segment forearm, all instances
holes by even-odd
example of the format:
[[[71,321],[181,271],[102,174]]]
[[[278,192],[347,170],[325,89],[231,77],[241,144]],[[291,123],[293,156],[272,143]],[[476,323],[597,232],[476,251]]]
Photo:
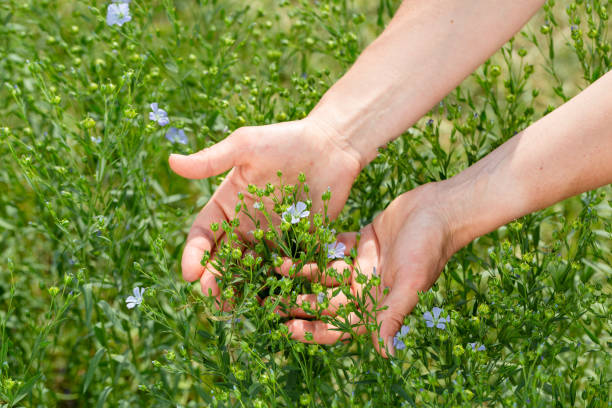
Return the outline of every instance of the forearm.
[[[397,137],[420,118],[518,31],[542,4],[545,0],[474,0],[467,2],[451,0],[405,0],[386,29],[361,55],[353,66],[324,96],[309,116],[334,129],[340,138],[359,153],[364,167],[375,155],[378,147]]]
[[[491,231],[517,218],[546,207],[571,196],[608,184],[612,183],[612,73],[608,73],[571,100],[518,134],[473,166],[442,184],[449,204],[453,206],[450,210],[457,250],[475,238]]]

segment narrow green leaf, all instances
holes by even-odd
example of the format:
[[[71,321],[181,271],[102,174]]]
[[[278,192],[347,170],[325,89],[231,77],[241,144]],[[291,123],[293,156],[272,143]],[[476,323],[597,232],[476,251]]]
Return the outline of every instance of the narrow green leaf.
[[[36,383],[40,378],[43,374],[37,374],[29,379],[19,390],[19,391],[16,395],[15,399],[11,402],[11,406],[15,405],[29,394],[32,389]]]
[[[87,390],[90,383],[93,378],[94,373],[100,361],[106,350],[103,346],[102,348],[98,349],[93,358],[90,360],[83,385],[83,389],[82,393],[84,394]]]
[[[104,406],[104,404],[109,394],[112,390],[112,388],[111,386],[107,386],[102,392],[99,397],[96,406],[98,408],[103,408]]]

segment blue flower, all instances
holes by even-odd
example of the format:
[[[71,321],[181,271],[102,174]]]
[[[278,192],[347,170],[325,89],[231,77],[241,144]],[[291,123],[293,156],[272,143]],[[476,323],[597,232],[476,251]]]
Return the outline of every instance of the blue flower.
[[[400,329],[395,335],[393,339],[393,345],[394,349],[398,350],[405,349],[406,347],[406,343],[405,345],[404,340],[408,333],[409,333],[410,327],[406,325],[403,325]]]
[[[321,293],[318,293],[317,298],[317,303],[321,304],[322,303],[325,301],[325,294],[323,292],[319,292]]]
[[[158,104],[153,102],[150,106],[152,111],[149,114],[149,119],[158,123],[158,125],[163,126],[167,125],[169,122],[168,116],[166,111],[162,109],[158,108]]]
[[[143,295],[145,291],[145,288],[134,287],[133,292],[133,296],[128,296],[126,300],[126,305],[128,309],[131,309],[141,304],[143,300]]]
[[[129,2],[122,2],[120,3],[113,3],[108,6],[107,13],[107,23],[109,26],[116,25],[122,26],[125,23],[131,21],[131,17],[129,7]]]
[[[433,317],[431,312],[427,311],[423,314],[423,318],[425,319],[427,327],[433,327],[435,326],[440,329],[445,329],[446,325],[445,324],[450,322],[450,317],[440,318],[440,315],[443,309],[437,307],[433,307],[432,311],[433,313]]]
[[[327,244],[328,259],[341,259],[344,257],[344,253],[346,249],[346,247],[344,243],[339,242],[335,242],[331,244]]]
[[[309,217],[310,212],[305,209],[307,208],[306,204],[300,201],[295,204],[292,204],[287,210],[282,213],[282,218],[285,220],[290,218],[290,223],[295,224],[299,222],[301,218]]]
[[[173,143],[187,144],[188,140],[186,135],[183,129],[178,129],[174,127],[171,127],[166,133],[165,138],[166,136],[166,139]]]
[[[476,347],[477,343],[468,343],[468,347],[469,345],[472,349],[472,351],[484,351],[486,349],[484,345],[480,345],[479,347]]]

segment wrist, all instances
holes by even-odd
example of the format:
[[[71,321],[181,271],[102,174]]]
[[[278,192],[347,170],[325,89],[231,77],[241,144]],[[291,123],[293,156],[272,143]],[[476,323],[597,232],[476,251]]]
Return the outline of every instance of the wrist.
[[[376,157],[378,145],[363,143],[361,135],[354,131],[351,127],[347,125],[347,121],[340,119],[342,115],[334,110],[325,108],[325,112],[321,109],[314,109],[303,121],[316,132],[326,137],[334,145],[350,155],[358,162],[360,171],[371,161]]]
[[[475,239],[492,231],[536,209],[533,202],[533,195],[529,190],[527,184],[529,176],[521,173],[516,162],[516,149],[518,138],[511,140],[469,168],[449,179],[436,183],[438,189],[439,200],[448,218],[453,241],[454,251],[457,251]]]
[[[475,203],[474,196],[475,187],[474,180],[468,178],[458,179],[453,178],[435,183],[437,190],[438,202],[442,212],[446,217],[451,237],[451,253],[455,253],[479,236],[476,226],[477,221],[474,210]]]
[[[398,84],[401,80],[395,70],[388,67],[381,73],[379,49],[385,43],[379,38],[372,43],[360,56],[352,68],[326,92],[318,103],[309,114],[308,118],[325,127],[333,130],[338,141],[355,152],[359,156],[361,169],[377,156],[378,148],[397,137],[421,116],[427,110],[417,109],[405,95],[409,92],[403,92]],[[395,81],[381,80],[380,75],[396,79]],[[409,114],[396,112],[403,107],[410,111]]]

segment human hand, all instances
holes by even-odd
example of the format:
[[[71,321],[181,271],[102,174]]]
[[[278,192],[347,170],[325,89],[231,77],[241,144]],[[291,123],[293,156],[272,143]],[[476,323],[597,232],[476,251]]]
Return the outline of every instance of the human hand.
[[[200,279],[203,293],[218,297],[219,291],[215,278],[217,273],[212,265],[216,241],[223,239],[223,231],[220,227],[218,235],[213,234],[211,224],[232,220],[236,214],[235,209],[238,192],[244,193],[246,206],[252,207],[257,197],[248,193],[247,188],[250,184],[261,186],[277,181],[277,171],[282,170],[284,184],[297,182],[299,172],[305,172],[313,199],[312,211],[320,211],[322,207],[321,195],[330,187],[333,194],[328,210],[329,217],[336,217],[345,203],[354,180],[361,169],[362,160],[354,149],[340,138],[336,131],[309,118],[303,120],[263,126],[239,128],[222,141],[211,147],[188,156],[172,154],[168,161],[173,171],[186,178],[197,179],[211,177],[232,169],[196,218],[188,235],[181,262],[183,278],[190,282]],[[252,221],[240,211],[238,232],[243,240],[252,239],[248,232],[254,229]],[[200,265],[205,251],[209,251],[212,256],[206,266]],[[263,196],[263,203],[267,207],[272,206],[272,200]],[[260,211],[254,212],[265,226],[266,222]],[[278,217],[271,222],[280,222]]]
[[[354,298],[360,299],[363,290],[368,287],[362,282],[372,279],[374,269],[381,283],[372,287],[370,299],[378,301],[376,317],[376,322],[365,322],[353,311],[345,318],[353,327],[354,334],[363,334],[366,330],[366,324],[375,323],[380,327],[372,332],[372,340],[376,348],[383,356],[387,355],[385,347],[392,352],[392,339],[401,326],[404,318],[414,307],[418,300],[418,292],[428,290],[437,279],[446,262],[457,249],[454,244],[447,212],[440,200],[440,183],[431,183],[408,192],[395,199],[373,222],[362,229],[357,249],[357,255],[354,265],[347,265],[344,260],[333,261],[328,266],[340,271],[347,267],[351,272],[349,281],[342,283],[325,273],[320,274],[316,264],[303,265],[297,275],[308,277],[327,286],[328,307],[321,314],[336,316],[339,310],[350,301],[342,291],[334,291],[334,287],[340,284],[348,285]],[[331,344],[349,337],[350,333],[338,331],[338,327],[331,322],[304,320],[313,316],[300,307],[289,308],[286,313],[296,318],[287,322],[293,339],[322,344]],[[357,239],[357,233],[343,233],[338,235],[337,240],[346,246],[345,254],[349,254]],[[308,303],[307,309],[312,311],[317,309],[317,294],[298,295],[297,305]],[[279,269],[280,274],[290,275],[291,261],[287,259]],[[358,279],[359,272],[367,276],[367,280]],[[371,310],[373,306],[371,301],[365,306]],[[386,286],[390,290],[384,295]]]

